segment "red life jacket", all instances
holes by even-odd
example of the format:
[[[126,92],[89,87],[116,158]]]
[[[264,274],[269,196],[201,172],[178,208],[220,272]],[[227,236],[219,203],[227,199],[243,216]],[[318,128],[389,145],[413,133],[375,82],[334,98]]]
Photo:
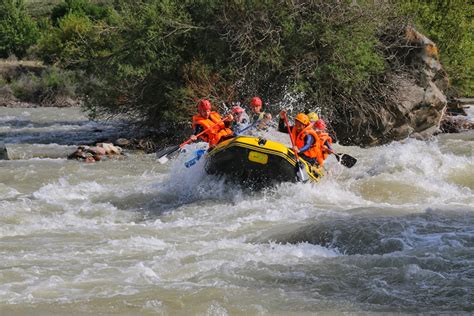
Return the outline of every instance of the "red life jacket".
[[[224,122],[222,120],[221,116],[216,112],[211,112],[207,119],[198,114],[198,115],[193,116],[193,121],[192,125],[194,130],[199,124],[204,130],[210,128],[207,132],[199,137],[210,144],[209,145],[213,146],[219,143],[223,136],[229,136],[233,135],[232,130],[226,127]]]

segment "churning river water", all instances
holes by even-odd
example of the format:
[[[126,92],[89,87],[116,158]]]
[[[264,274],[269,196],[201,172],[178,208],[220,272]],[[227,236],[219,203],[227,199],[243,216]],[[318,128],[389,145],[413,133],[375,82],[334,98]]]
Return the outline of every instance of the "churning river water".
[[[284,184],[259,192],[237,187],[202,172],[202,161],[188,169],[183,166],[192,150],[161,166],[153,155],[130,153],[122,159],[87,164],[64,159],[79,145],[127,132],[120,123],[89,122],[76,108],[56,109],[47,108],[25,109],[0,108],[0,140],[5,143],[12,160],[0,161],[0,315],[269,315],[398,313],[463,314],[474,313],[474,132],[441,135],[430,141],[407,140],[369,149],[336,146],[337,150],[358,158],[358,163],[350,169],[337,165],[334,157],[328,158],[328,175],[318,184]],[[286,135],[273,132],[270,137],[286,141]]]

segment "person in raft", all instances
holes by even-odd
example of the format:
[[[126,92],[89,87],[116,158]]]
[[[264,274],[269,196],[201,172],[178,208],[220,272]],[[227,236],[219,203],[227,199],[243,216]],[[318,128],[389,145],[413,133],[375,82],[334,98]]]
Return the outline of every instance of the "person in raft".
[[[238,105],[232,107],[232,111],[231,111],[233,116],[232,129],[235,133],[237,133],[248,126],[250,120],[244,109]]]
[[[320,118],[319,117],[315,112],[309,112],[311,113],[307,114],[314,129],[318,135],[323,146],[322,149],[324,161],[326,159],[329,154],[333,153],[332,143],[332,139],[326,131],[326,124],[324,120]]]
[[[301,158],[302,158],[314,166],[323,166],[324,164],[325,157],[323,153],[324,146],[319,136],[313,127],[307,115],[303,113],[300,113],[295,116],[295,124],[289,128],[295,143],[293,148],[293,151],[299,154]],[[286,111],[280,111],[280,117],[278,131],[288,133],[288,129],[285,125],[285,121]]]
[[[211,149],[217,145],[221,141],[234,137],[234,134],[230,128],[234,117],[230,114],[223,119],[221,117],[217,112],[213,111],[209,100],[204,99],[199,101],[197,108],[198,110],[198,114],[193,116],[193,120],[192,125],[195,133],[190,137],[195,142],[198,138],[196,135],[206,130],[208,131],[198,137],[209,144],[209,149]]]
[[[266,112],[262,111],[263,104],[261,99],[256,96],[251,99],[250,103],[251,115],[251,124],[255,124],[257,121],[259,122],[256,127],[257,132],[258,131],[267,131],[272,118],[271,114]]]

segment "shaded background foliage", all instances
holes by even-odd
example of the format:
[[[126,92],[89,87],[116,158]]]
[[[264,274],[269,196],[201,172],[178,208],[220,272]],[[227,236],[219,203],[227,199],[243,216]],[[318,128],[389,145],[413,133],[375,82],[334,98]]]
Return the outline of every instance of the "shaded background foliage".
[[[42,33],[36,45],[29,51],[47,63],[80,73],[80,90],[91,115],[107,115],[126,114],[147,125],[173,135],[179,127],[188,127],[197,99],[208,98],[222,111],[233,101],[247,102],[254,95],[261,96],[273,112],[288,106],[295,110],[316,109],[331,122],[335,132],[352,128],[352,112],[362,113],[377,125],[378,114],[390,102],[394,102],[392,82],[394,77],[410,75],[397,50],[406,44],[403,40],[404,28],[412,22],[440,46],[442,61],[452,79],[451,94],[473,95],[473,38],[472,5],[461,0],[449,1],[348,1],[230,0],[224,1],[158,0],[140,1],[124,0],[105,1],[67,0],[58,4],[41,17],[36,17]],[[16,21],[32,25],[28,32],[34,40],[29,41],[20,35],[19,26],[14,33],[24,41],[14,47],[28,47],[38,37],[35,25],[27,15],[22,1],[2,0],[19,6],[9,6],[0,21]],[[0,54],[11,55],[12,49],[6,49],[0,44]]]

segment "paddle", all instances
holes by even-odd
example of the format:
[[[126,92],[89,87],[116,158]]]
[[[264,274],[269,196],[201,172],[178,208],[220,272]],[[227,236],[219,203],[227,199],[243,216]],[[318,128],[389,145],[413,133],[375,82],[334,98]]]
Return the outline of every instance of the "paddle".
[[[235,134],[238,136],[244,132],[257,126],[263,119],[259,119],[261,120],[258,120],[246,127],[236,132]]]
[[[297,173],[297,177],[298,181],[305,182],[309,179],[307,172],[305,172],[304,166],[302,162],[300,160],[298,153],[294,151],[295,157],[297,158],[296,165],[297,169],[298,167]],[[287,127],[291,142],[293,147],[295,146],[293,137],[288,120],[286,113],[285,112],[283,117]]]
[[[352,168],[355,164],[357,161],[357,159],[347,154],[341,153],[337,153],[333,152],[333,153],[340,164],[348,168]]]
[[[159,151],[156,155],[157,155],[158,161],[162,164],[166,163],[169,159],[169,156],[176,152],[183,147],[193,141],[192,137],[189,138],[189,139],[179,145],[171,146]],[[226,119],[222,119],[211,126],[207,128],[203,131],[197,134],[196,138],[204,134],[217,125],[223,121],[227,119],[225,118]]]
[[[338,153],[332,152],[332,149],[328,142],[326,141],[324,145],[328,147],[331,152],[330,153],[334,154],[339,163],[348,168],[350,168],[354,166],[357,161],[357,159],[347,154],[342,153]],[[322,123],[321,127],[317,127],[317,124],[320,120],[316,121],[318,122],[313,122],[313,127],[317,130],[324,131],[326,127],[326,124],[321,119]]]
[[[206,150],[204,149],[200,149],[195,151],[195,156],[191,159],[186,162],[185,163],[186,168],[190,168],[192,166],[198,161],[199,161],[201,157],[205,154]]]

